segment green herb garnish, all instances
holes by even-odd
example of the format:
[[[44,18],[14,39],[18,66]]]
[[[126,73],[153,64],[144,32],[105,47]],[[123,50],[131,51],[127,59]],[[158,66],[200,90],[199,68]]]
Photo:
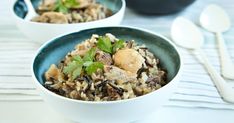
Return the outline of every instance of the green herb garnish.
[[[88,61],[84,62],[83,66],[87,67],[88,66],[89,66],[94,62],[92,61]]]
[[[67,66],[64,67],[63,72],[66,74],[71,74],[72,76],[73,81],[75,78],[81,74],[83,64],[80,63],[74,60],[75,61],[70,62]]]
[[[113,45],[113,52],[116,52],[116,50],[124,47],[124,41],[123,40],[120,40],[116,41]]]
[[[84,55],[83,60],[86,61],[93,61],[96,51],[96,48],[92,48]]]
[[[108,53],[113,54],[115,51],[116,53],[116,50],[121,48],[124,47],[124,42],[125,41],[121,40],[116,41],[112,46],[110,39],[108,37],[104,36],[105,37],[99,37],[97,44],[97,47],[103,51]]]
[[[76,56],[75,57],[74,55],[73,60],[81,64],[83,64],[84,61],[83,60],[79,55]]]
[[[103,69],[104,66],[103,63],[99,62],[93,62],[93,63],[86,67],[85,71],[86,71],[88,75],[92,75],[92,73],[96,72],[98,68],[99,69]]]
[[[68,8],[78,8],[80,4],[79,3],[77,0],[63,0],[64,6],[66,6]]]
[[[78,64],[76,69],[72,72],[72,79],[74,80],[75,79],[81,74],[82,70],[82,65],[80,65]]]
[[[79,6],[79,2],[78,4],[77,0],[57,0],[54,8],[54,11],[59,12],[61,12],[65,14],[68,13],[69,9],[74,8],[80,7]]]
[[[76,62],[74,61],[70,62],[67,66],[64,67],[63,72],[66,74],[72,73],[76,68],[78,66]]]
[[[62,0],[57,0],[55,6],[53,10],[57,12],[68,13],[68,9],[65,5],[64,7]]]
[[[94,61],[97,48],[91,48],[84,56],[82,59],[80,56],[75,56],[73,57],[71,62],[66,66],[64,67],[63,71],[66,75],[67,74],[71,75],[73,80],[79,76],[82,72],[86,72],[89,75],[93,75],[91,74],[97,71],[97,69],[103,69],[104,66],[103,63]],[[116,50],[124,47],[124,42],[123,40],[119,40],[112,44],[110,40],[107,36],[102,36],[104,37],[99,37],[97,44],[97,47],[101,50],[108,53],[112,54],[116,52]]]
[[[99,37],[97,44],[97,47],[103,51],[108,53],[112,53],[112,45],[110,39],[108,37],[104,36],[105,37]]]
[[[84,67],[85,72],[89,75],[93,75],[91,74],[97,71],[97,69],[103,69],[103,63],[99,62],[94,62],[95,52],[96,54],[96,48],[91,48],[84,56],[82,59],[79,55],[78,57],[78,55],[73,57],[71,62],[69,63],[68,64],[68,65],[64,67],[63,71],[65,74],[69,74],[71,75],[73,80],[77,78],[82,72],[82,71]]]

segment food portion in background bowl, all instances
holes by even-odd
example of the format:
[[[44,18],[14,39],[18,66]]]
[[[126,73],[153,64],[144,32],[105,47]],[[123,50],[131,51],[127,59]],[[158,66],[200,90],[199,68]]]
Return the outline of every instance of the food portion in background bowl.
[[[94,101],[111,101],[115,100],[128,99],[143,95],[151,92],[158,89],[167,84],[166,77],[167,79],[166,73],[159,65],[159,60],[148,49],[145,45],[139,45],[132,40],[127,41],[116,38],[113,34],[108,33],[103,36],[93,34],[92,37],[79,44],[76,45],[74,50],[68,53],[62,61],[58,65],[52,64],[49,69],[45,73],[46,81],[44,85],[46,88],[60,95],[70,98],[79,100]]]
[[[103,19],[108,17],[112,15],[113,13],[112,11],[105,6],[97,2],[95,1],[97,0],[42,0],[40,4],[37,9],[37,11],[39,14],[40,15],[32,19],[32,21],[46,23],[55,23],[60,24],[75,23],[88,22]]]

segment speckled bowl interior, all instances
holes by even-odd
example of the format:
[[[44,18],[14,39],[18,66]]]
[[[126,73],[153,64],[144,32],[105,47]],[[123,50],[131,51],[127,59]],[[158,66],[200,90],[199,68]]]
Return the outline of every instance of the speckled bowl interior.
[[[23,18],[26,16],[28,10],[26,5],[24,1],[25,0],[17,0],[14,5],[13,8],[14,12],[18,17]],[[123,4],[121,0],[95,0],[110,9],[115,13],[119,11],[121,9],[122,5]],[[33,4],[34,8],[37,8],[39,4],[42,0],[31,0],[32,4]]]
[[[134,40],[138,43],[140,44],[144,44],[148,47],[150,51],[154,53],[156,57],[160,59],[160,66],[168,72],[168,81],[171,81],[177,74],[181,66],[181,60],[179,55],[177,51],[173,45],[169,41],[162,37],[158,35],[137,29],[128,27],[102,27],[104,28],[99,28],[89,29],[81,31],[68,34],[54,39],[46,43],[39,49],[38,53],[35,58],[33,64],[33,71],[38,81],[42,84],[44,83],[44,74],[51,64],[57,64],[64,58],[67,53],[74,49],[74,46],[79,43],[89,38],[94,34],[103,35],[106,33],[111,33],[117,37],[117,38],[127,40]]]

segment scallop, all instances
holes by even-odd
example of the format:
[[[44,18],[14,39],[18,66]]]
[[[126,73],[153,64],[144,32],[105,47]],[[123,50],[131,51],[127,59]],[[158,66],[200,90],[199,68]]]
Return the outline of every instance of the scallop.
[[[121,49],[123,50],[119,50],[114,54],[113,58],[114,60],[114,64],[119,67],[123,69],[132,73],[137,73],[137,71],[141,68],[143,63],[144,63],[145,60],[144,59],[136,50],[132,49]]]

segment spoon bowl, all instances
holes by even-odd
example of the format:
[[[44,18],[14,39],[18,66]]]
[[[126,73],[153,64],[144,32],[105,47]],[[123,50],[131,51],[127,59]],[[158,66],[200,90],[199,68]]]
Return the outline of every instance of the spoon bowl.
[[[230,28],[231,24],[228,14],[220,7],[216,5],[212,4],[212,5],[207,6],[203,11],[201,14],[200,18],[200,22],[202,26],[203,27],[207,30],[211,32],[215,32],[214,33],[218,32],[222,32],[226,31]]]
[[[204,53],[200,48],[202,45],[204,41],[203,35],[202,34],[196,26],[195,24],[194,24],[190,21],[182,17],[176,18],[172,25],[171,32],[172,39],[174,40],[177,45],[178,43],[178,45],[188,49],[191,49],[198,52],[202,59],[200,59],[204,65],[211,77],[220,95],[225,101],[229,102],[234,103],[234,91],[216,71],[212,66]]]
[[[204,41],[204,38],[202,34],[199,30],[200,29],[196,28],[194,24],[186,19],[182,17],[179,17],[175,19],[172,25],[171,31],[171,35],[174,42],[175,41],[179,46],[190,49],[199,49],[202,45]],[[191,40],[192,39],[194,40]]]

